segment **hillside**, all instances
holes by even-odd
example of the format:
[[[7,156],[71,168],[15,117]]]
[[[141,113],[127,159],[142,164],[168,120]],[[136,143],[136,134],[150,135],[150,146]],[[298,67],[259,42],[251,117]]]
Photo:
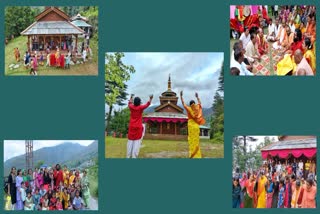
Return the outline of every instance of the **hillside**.
[[[81,146],[83,145],[68,142],[52,147],[45,147],[38,150],[34,151],[33,156],[34,154],[34,166],[40,161],[44,161],[45,164],[50,166],[58,163],[63,165],[64,164],[68,165],[68,167],[76,167],[80,165],[84,162],[98,157],[98,143],[99,142],[95,141],[88,146]],[[25,155],[21,155],[7,160],[4,164],[4,175],[7,175],[9,172],[11,167],[14,166],[18,169],[21,168],[25,168]]]

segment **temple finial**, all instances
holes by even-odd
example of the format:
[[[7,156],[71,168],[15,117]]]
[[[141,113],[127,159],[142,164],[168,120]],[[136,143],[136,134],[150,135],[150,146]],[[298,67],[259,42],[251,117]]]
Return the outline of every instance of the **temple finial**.
[[[169,73],[168,86],[168,90],[171,90],[171,77]]]

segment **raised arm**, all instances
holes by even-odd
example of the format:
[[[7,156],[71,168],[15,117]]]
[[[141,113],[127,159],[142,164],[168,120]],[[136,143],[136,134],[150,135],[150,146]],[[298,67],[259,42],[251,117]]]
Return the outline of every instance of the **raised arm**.
[[[149,95],[149,101],[146,103],[142,105],[141,106],[141,107],[143,110],[150,106],[151,103],[153,98],[153,95]]]
[[[133,101],[134,94],[131,94],[129,101],[129,103],[132,103]]]
[[[130,108],[133,104],[133,100],[134,94],[131,94],[129,101],[128,100],[128,104],[129,110]]]
[[[183,91],[181,91],[180,94],[180,98],[183,106],[185,107],[185,105],[183,97]]]
[[[197,92],[196,91],[195,95],[197,99],[199,105],[200,104],[201,105],[200,99]]]

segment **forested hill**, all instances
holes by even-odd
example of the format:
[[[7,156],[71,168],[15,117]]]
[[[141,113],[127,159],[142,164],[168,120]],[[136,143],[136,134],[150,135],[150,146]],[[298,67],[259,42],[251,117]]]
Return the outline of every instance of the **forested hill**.
[[[93,140],[93,143],[87,146],[83,146],[79,144],[68,142],[52,147],[45,147],[40,149],[33,152],[34,158],[34,165],[36,166],[40,161],[49,166],[59,163],[60,164],[67,164],[68,167],[77,167],[84,162],[98,158],[98,142]],[[4,175],[8,174],[12,166],[14,166],[18,169],[25,169],[25,155],[19,155],[21,156],[14,157],[5,161],[4,166]]]

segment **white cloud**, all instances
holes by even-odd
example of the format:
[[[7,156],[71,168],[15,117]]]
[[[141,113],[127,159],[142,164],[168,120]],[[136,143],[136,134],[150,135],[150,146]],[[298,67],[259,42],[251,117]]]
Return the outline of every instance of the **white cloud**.
[[[21,155],[25,153],[25,140],[5,140],[4,143],[4,161],[5,161],[13,157]],[[44,147],[50,147],[58,145],[67,142],[77,143],[81,145],[86,146],[90,145],[93,141],[94,140],[33,140],[34,151],[35,151]]]
[[[251,136],[257,139],[258,140],[254,142],[248,141],[247,142],[248,147],[249,149],[251,145],[252,150],[255,150],[258,145],[262,143],[264,143],[264,141],[265,137],[269,137],[271,141],[274,138],[275,141],[278,141],[278,136],[263,136],[259,135],[261,136]]]
[[[204,108],[209,108],[212,106],[214,94],[218,86],[218,80],[223,59],[223,53],[125,53],[124,63],[128,65],[133,65],[137,69],[135,73],[131,75],[131,79],[127,83],[128,87],[127,94],[134,94],[142,99],[143,103],[147,101],[150,94],[154,95],[153,105],[158,105],[161,93],[167,90],[167,83],[169,74],[171,75],[172,89],[179,95],[180,90],[184,90],[184,99],[188,101],[195,98],[193,93],[198,92]],[[181,105],[180,98],[179,100],[179,105]],[[121,108],[116,106],[116,109]]]

